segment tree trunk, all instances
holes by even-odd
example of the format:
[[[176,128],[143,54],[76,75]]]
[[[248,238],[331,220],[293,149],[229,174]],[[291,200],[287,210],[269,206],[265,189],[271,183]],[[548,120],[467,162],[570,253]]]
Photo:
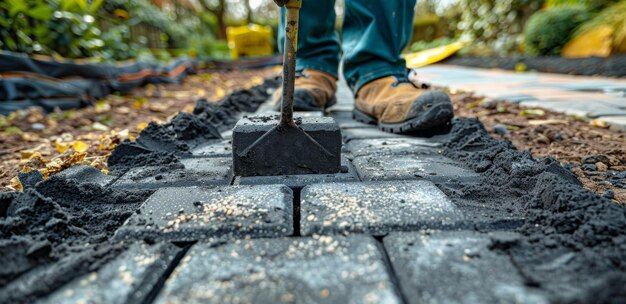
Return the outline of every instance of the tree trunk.
[[[208,5],[206,1],[199,1],[203,9],[212,13],[216,16],[218,25],[218,30],[215,34],[217,39],[222,40],[226,39],[226,5],[225,0],[219,0],[219,3],[217,7],[213,8]]]
[[[250,4],[250,0],[246,0],[244,1],[246,8],[247,16],[246,20],[247,19],[248,24],[253,23],[252,16],[253,18],[252,13],[253,15],[252,9]]]
[[[217,34],[217,38],[220,39],[226,39],[226,24],[225,20],[226,14],[226,7],[225,0],[219,0],[219,5],[217,11],[217,17],[218,21],[219,33]]]

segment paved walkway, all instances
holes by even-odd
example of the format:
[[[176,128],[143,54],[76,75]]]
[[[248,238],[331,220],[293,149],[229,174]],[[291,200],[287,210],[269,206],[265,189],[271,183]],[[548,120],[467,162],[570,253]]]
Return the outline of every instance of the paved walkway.
[[[420,81],[464,91],[472,91],[490,98],[507,100],[517,102],[526,107],[540,107],[567,114],[605,121],[614,128],[626,130],[626,79],[621,79],[601,77],[589,77],[529,72],[519,73],[501,70],[492,70],[437,64],[417,69]]]
[[[456,203],[437,186],[452,181],[470,184],[478,182],[478,175],[462,164],[439,154],[441,139],[409,137],[386,133],[352,120],[350,111],[353,107],[350,92],[342,85],[339,95],[339,103],[328,113],[341,125],[344,142],[343,153],[343,171],[339,174],[240,178],[232,175],[229,139],[215,141],[191,151],[193,156],[182,160],[183,167],[150,166],[134,168],[116,180],[107,182],[109,187],[157,189],[116,233],[116,238],[133,244],[127,251],[97,272],[77,279],[61,288],[46,300],[50,303],[77,303],[89,299],[131,299],[135,302],[142,302],[157,293],[155,303],[412,303],[485,302],[545,303],[549,297],[540,290],[527,286],[521,273],[507,256],[490,251],[491,239],[500,235],[511,237],[509,229],[522,221],[486,208],[464,206]],[[181,247],[159,241],[194,242],[192,246]],[[322,113],[298,113],[295,115],[322,115]]]

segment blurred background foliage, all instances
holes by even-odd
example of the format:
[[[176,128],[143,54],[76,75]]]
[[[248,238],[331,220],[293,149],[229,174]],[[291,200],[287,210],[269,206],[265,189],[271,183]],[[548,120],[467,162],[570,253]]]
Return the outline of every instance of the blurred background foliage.
[[[228,58],[227,27],[244,25],[252,23],[268,26],[276,36],[279,12],[272,0],[0,0],[0,49],[28,53],[74,58],[89,58],[100,61],[115,61],[131,59],[150,60],[165,60],[180,56],[222,58]],[[419,51],[460,41],[466,42],[460,55],[489,56],[542,56],[566,53],[568,43],[577,47],[576,39],[594,40],[596,32],[605,35],[595,40],[604,41],[603,48],[610,47],[609,54],[623,53],[626,48],[626,0],[418,0],[415,8],[414,33],[408,51]],[[337,0],[336,11],[338,16],[337,29],[341,31],[341,21],[343,17],[343,0]]]

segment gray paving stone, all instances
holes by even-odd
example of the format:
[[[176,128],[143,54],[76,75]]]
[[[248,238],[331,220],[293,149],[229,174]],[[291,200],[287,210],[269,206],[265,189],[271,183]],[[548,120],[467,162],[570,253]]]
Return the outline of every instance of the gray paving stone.
[[[409,303],[549,303],[547,297],[539,291],[525,285],[524,281],[510,261],[509,257],[487,249],[491,242],[490,235],[467,231],[447,231],[445,232],[432,232],[428,234],[416,232],[393,233],[382,239],[405,297]],[[493,234],[514,237],[511,233],[499,232]]]
[[[231,140],[218,140],[211,142],[195,148],[190,151],[194,157],[232,157],[232,144]]]
[[[301,231],[303,235],[355,232],[380,235],[399,230],[412,230],[424,228],[454,227],[460,225],[464,218],[458,208],[448,199],[446,195],[431,182],[423,180],[409,181],[318,184],[305,187],[301,194]]]
[[[380,138],[376,139],[352,140],[344,145],[344,150],[351,158],[367,155],[403,155],[410,154],[437,155],[437,150],[442,144],[422,138]]]
[[[319,236],[315,238],[288,238],[241,240],[217,247],[201,243],[194,245],[166,283],[162,292],[154,302],[159,304],[170,303],[400,303],[382,259],[382,255],[373,239],[367,236],[356,235],[351,237],[335,236]]]
[[[357,157],[353,159],[353,164],[357,170],[360,178],[365,181],[380,180],[399,180],[421,178],[436,182],[478,182],[479,175],[473,171],[463,168],[462,164],[442,156],[438,155],[367,155]]]
[[[184,168],[180,168],[176,167],[172,168],[165,166],[161,167],[151,166],[134,168],[127,172],[113,184],[113,187],[128,188],[155,189],[166,187],[181,187],[211,185],[224,185],[229,184],[232,176],[232,159],[229,157],[197,158],[182,159],[181,162]]]
[[[359,122],[351,119],[344,119],[342,120],[338,120],[337,122],[342,130],[345,129],[364,128],[371,128],[375,130],[376,126]]]
[[[321,110],[319,111],[294,111],[294,118],[303,117],[322,117],[324,116],[322,111]],[[280,114],[280,111],[278,111],[274,110],[270,103],[268,106],[263,106],[263,108],[259,108],[259,109],[256,113],[265,115],[266,114],[272,115],[276,115]]]
[[[526,94],[497,94],[492,97],[492,99],[507,101],[513,103],[519,103],[525,101],[537,100],[538,99],[534,96]]]
[[[230,130],[228,130],[221,133],[222,138],[225,139],[231,139],[232,137],[232,129]]]
[[[359,181],[358,175],[354,167],[347,158],[342,158],[342,172],[335,174],[316,174],[294,175],[272,176],[256,176],[246,177],[236,176],[232,185],[248,185],[271,184],[280,184],[285,185],[292,189],[297,190],[302,189],[304,186],[317,183],[340,182],[350,182]]]
[[[74,303],[78,304],[87,303],[97,304],[134,303],[143,303],[148,294],[163,276],[169,265],[182,254],[182,249],[170,243],[163,243],[151,246],[141,243],[137,243],[130,246],[130,248],[115,259],[98,270],[78,278],[65,285],[40,302],[53,304],[62,303]]]
[[[594,118],[602,116],[626,116],[626,110],[621,109],[613,105],[599,101],[586,100],[582,101],[578,100],[566,101],[556,101],[538,100],[536,101],[525,101],[520,103],[521,106],[526,107],[540,107],[558,112],[564,113],[570,115],[575,115],[583,117]]]
[[[331,112],[340,111],[350,112],[354,109],[354,105],[353,103],[343,102],[338,102],[338,103],[327,109],[327,111]]]
[[[348,142],[352,140],[359,139],[365,139],[386,138],[403,138],[401,137],[408,138],[404,136],[387,132],[381,131],[375,128],[350,128],[348,129],[342,129],[342,135],[344,142]]]
[[[245,237],[268,237],[287,236],[293,234],[292,207],[293,198],[291,189],[281,185],[260,185],[256,186],[236,186],[205,188],[196,187],[180,188],[168,188],[160,189],[144,202],[137,213],[133,214],[116,233],[116,239],[142,239],[146,238],[159,240],[186,241],[192,241],[202,239],[219,241],[227,239]]]

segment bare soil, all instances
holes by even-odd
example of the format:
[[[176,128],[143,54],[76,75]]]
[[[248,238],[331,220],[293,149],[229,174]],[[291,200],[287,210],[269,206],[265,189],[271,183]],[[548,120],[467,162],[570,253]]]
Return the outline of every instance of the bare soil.
[[[452,93],[455,114],[460,117],[478,117],[493,137],[509,140],[520,150],[528,150],[536,157],[552,157],[568,167],[575,174],[585,187],[620,203],[626,203],[626,186],[618,182],[612,182],[626,173],[626,132],[610,129],[606,125],[600,124],[595,121],[587,121],[579,118],[542,109],[534,109],[522,108],[517,104],[505,102],[495,102],[470,93]]]
[[[52,113],[47,115],[37,108],[14,112],[7,116],[0,115],[0,191],[19,189],[20,185],[16,178],[17,172],[38,169],[43,171],[44,177],[77,163],[91,165],[107,173],[106,160],[117,144],[127,138],[132,139],[151,121],[164,122],[181,111],[191,113],[198,98],[205,98],[210,101],[217,101],[236,89],[250,87],[262,83],[264,78],[279,73],[274,67],[256,70],[234,71],[219,71],[189,76],[181,84],[151,85],[137,89],[126,95],[111,95],[100,101],[93,107]]]

